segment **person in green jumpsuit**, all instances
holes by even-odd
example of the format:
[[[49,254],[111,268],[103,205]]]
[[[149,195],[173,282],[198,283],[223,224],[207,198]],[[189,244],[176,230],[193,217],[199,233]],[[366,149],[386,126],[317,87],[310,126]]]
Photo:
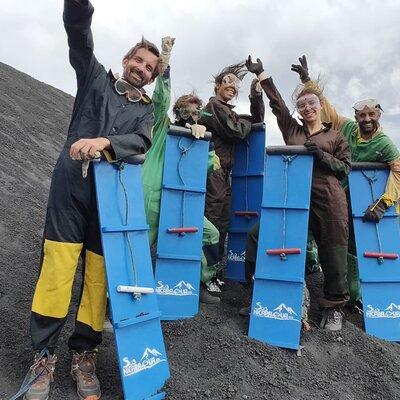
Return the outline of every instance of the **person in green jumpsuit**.
[[[162,40],[162,60],[163,70],[156,80],[156,86],[152,98],[155,120],[153,127],[152,147],[146,154],[146,159],[142,168],[142,174],[146,215],[149,226],[149,239],[150,245],[154,245],[157,239],[159,222],[162,184],[166,141],[169,125],[172,123],[168,115],[171,97],[171,87],[169,58],[174,42],[173,38],[167,37]],[[218,259],[219,232],[210,221],[204,218],[202,265],[201,274],[202,289],[200,296],[200,302],[213,304],[220,302],[219,298],[210,294],[206,288],[208,283],[217,275],[219,266]],[[202,137],[206,131],[205,127],[196,123],[203,103],[195,94],[191,93],[178,98],[173,108],[175,119],[174,124],[189,127],[196,138]],[[220,168],[219,159],[214,150],[210,148],[208,160],[208,171],[212,172]]]
[[[385,190],[376,203],[369,206],[364,215],[364,220],[377,222],[383,217],[385,210],[400,200],[400,155],[398,149],[388,136],[384,133],[379,123],[382,109],[376,100],[370,99],[357,102],[353,107],[355,111],[354,120],[340,115],[334,107],[324,96],[321,117],[323,121],[332,123],[333,128],[341,132],[349,144],[352,162],[380,162],[389,164],[390,171]],[[361,289],[358,268],[353,227],[350,222],[349,252],[347,257],[348,269],[347,275],[350,294],[350,305],[361,307]],[[322,91],[317,82],[310,79],[306,57],[302,56],[299,60],[300,64],[292,64],[292,70],[298,73],[305,88],[309,88],[319,91],[322,96]],[[347,187],[347,178],[343,183],[343,187]]]

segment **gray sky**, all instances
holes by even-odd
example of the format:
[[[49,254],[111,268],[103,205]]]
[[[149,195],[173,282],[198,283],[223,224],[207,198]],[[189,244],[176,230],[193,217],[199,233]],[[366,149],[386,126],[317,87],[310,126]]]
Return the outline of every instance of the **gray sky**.
[[[352,117],[352,106],[357,99],[378,98],[385,112],[381,121],[386,133],[400,146],[400,25],[398,21],[400,13],[400,0],[371,1],[367,0],[302,0],[200,0],[148,0],[141,2],[130,0],[93,0],[95,11],[92,28],[94,35],[96,56],[105,67],[119,73],[122,55],[143,36],[158,44],[163,36],[175,36],[176,40],[171,61],[172,71],[173,100],[194,88],[205,101],[212,93],[212,76],[225,66],[247,58],[248,54],[262,59],[266,72],[270,74],[290,107],[291,94],[298,83],[298,76],[289,69],[301,54],[307,54],[312,77],[320,76],[325,86],[325,95],[344,116]],[[68,63],[68,52],[65,33],[62,24],[63,1],[47,0],[0,0],[0,60],[38,79],[72,94],[76,89],[74,72]],[[283,143],[274,119],[267,105],[266,118],[269,144]],[[247,75],[237,103],[237,112],[249,112],[247,94],[251,78]]]

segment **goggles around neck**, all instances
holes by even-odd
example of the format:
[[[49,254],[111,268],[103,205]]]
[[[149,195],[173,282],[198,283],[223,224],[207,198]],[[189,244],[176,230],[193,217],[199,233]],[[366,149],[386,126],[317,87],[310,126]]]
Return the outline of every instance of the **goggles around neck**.
[[[139,89],[135,87],[128,82],[122,78],[118,78],[115,82],[114,85],[116,92],[120,95],[126,95],[127,100],[134,103],[140,101],[142,97],[143,92]]]
[[[383,110],[380,105],[377,101],[376,99],[364,99],[366,100],[359,101],[354,104],[353,107],[355,111],[362,111],[365,107],[372,108],[376,108],[382,111],[384,111]]]

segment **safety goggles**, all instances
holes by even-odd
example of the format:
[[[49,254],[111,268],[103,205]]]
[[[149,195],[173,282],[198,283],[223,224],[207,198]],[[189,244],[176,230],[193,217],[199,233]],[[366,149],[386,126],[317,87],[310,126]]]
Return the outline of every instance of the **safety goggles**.
[[[353,107],[356,111],[362,111],[365,107],[372,108],[376,108],[382,111],[384,111],[383,110],[380,105],[377,101],[376,99],[364,99],[366,100],[359,101],[354,104]]]
[[[301,112],[305,111],[305,110],[308,105],[309,108],[316,109],[320,107],[321,105],[319,100],[317,96],[315,95],[306,96],[308,95],[304,96],[302,96],[299,101],[296,102],[296,107],[299,112]]]
[[[139,89],[135,87],[128,82],[122,78],[118,78],[115,82],[114,85],[116,92],[121,95],[126,95],[128,101],[133,102],[139,102],[142,97],[142,91]]]
[[[209,113],[197,108],[191,108],[181,107],[178,112],[180,117],[184,120],[188,120],[191,116],[193,119],[198,119],[202,116],[211,116],[213,115]]]
[[[242,81],[236,76],[233,74],[226,74],[222,79],[222,84],[233,86],[238,90],[241,86],[242,85]]]

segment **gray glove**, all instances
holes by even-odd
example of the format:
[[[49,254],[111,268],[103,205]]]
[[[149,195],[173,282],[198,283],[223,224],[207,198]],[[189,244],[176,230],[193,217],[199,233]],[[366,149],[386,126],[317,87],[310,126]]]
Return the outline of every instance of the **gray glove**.
[[[291,66],[291,70],[299,74],[300,79],[302,83],[305,83],[310,80],[310,79],[307,62],[306,57],[304,54],[303,56],[299,58],[300,65],[298,64],[292,64]]]
[[[264,70],[263,65],[260,59],[258,57],[256,63],[253,63],[252,60],[251,56],[249,55],[247,60],[246,61],[246,68],[247,68],[249,72],[256,74],[257,76],[261,74]]]

